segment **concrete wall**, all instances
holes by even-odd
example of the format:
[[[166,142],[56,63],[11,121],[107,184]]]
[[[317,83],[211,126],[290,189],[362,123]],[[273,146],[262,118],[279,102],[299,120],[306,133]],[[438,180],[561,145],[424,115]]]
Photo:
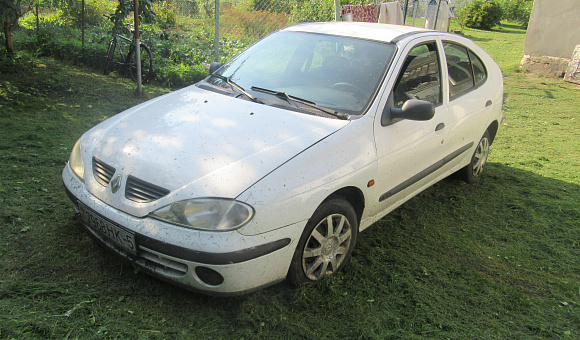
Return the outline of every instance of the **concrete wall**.
[[[580,44],[580,0],[535,0],[527,32],[524,49],[524,53],[528,55],[549,56],[570,59],[576,45]]]

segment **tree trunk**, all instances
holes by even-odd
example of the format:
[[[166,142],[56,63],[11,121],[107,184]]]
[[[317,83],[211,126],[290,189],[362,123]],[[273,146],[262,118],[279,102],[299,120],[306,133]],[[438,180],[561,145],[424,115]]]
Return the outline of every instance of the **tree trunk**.
[[[4,23],[4,28],[3,26],[5,38],[6,50],[8,54],[13,54],[14,52],[13,42],[12,37],[12,29],[14,25],[14,24],[11,19],[7,19]]]
[[[2,0],[2,6],[8,5],[8,9],[3,9],[2,13],[5,19],[3,23],[3,30],[5,37],[5,42],[6,52],[9,54],[14,54],[13,37],[12,31],[17,24],[20,18],[30,11],[35,1],[31,0],[16,0],[8,1]]]

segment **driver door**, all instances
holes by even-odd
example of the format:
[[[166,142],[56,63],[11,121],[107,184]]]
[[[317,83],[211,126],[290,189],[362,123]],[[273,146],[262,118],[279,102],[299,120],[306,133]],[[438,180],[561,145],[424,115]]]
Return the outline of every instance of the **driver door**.
[[[399,68],[397,79],[388,99],[382,116],[378,115],[375,120],[375,138],[378,162],[378,169],[376,185],[378,192],[377,213],[390,211],[424,188],[436,175],[444,156],[442,151],[449,117],[447,108],[443,103],[444,93],[443,70],[439,45],[435,38],[418,40],[404,51],[405,55],[404,62]],[[408,99],[417,99],[429,101],[435,105],[435,113],[432,119],[425,121],[420,121],[405,119],[393,119],[389,117],[389,107],[401,108]]]

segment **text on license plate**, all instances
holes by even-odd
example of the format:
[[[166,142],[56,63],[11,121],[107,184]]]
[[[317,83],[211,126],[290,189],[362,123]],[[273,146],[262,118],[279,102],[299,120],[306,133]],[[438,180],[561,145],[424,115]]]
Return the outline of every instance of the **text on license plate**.
[[[79,208],[83,222],[92,230],[109,240],[116,245],[132,254],[136,254],[136,244],[134,235],[113,223],[96,214],[79,202]]]

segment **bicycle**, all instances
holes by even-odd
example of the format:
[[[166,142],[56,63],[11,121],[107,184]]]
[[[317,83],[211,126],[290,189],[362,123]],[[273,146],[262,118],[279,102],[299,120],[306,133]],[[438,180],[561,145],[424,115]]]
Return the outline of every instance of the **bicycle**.
[[[130,30],[133,36],[132,39],[120,34],[114,32],[113,37],[110,41],[106,57],[104,75],[110,75],[110,65],[115,64],[130,68],[129,69],[133,81],[137,81],[137,68],[135,48],[135,31],[131,28]],[[141,42],[140,41],[141,75],[142,83],[144,83],[152,76],[153,70],[152,59],[152,54],[148,46]],[[121,61],[114,60],[115,49],[118,49]],[[122,46],[128,44],[130,43],[127,55],[124,52]]]

